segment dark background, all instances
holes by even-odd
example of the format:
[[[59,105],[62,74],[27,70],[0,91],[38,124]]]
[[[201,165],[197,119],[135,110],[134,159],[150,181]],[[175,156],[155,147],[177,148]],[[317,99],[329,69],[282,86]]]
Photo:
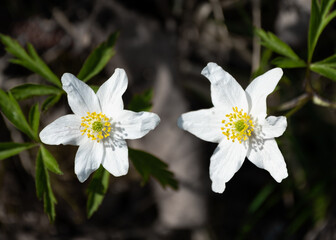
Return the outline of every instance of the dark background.
[[[200,148],[195,168],[201,178],[192,178],[192,170],[184,172],[186,181],[197,182],[194,194],[204,205],[189,204],[196,211],[202,210],[199,219],[189,222],[175,220],[174,224],[166,224],[162,212],[159,187],[153,182],[142,187],[139,175],[132,168],[127,176],[119,178],[111,177],[110,187],[103,203],[90,220],[86,219],[85,211],[87,182],[81,185],[73,172],[73,159],[77,148],[68,146],[50,146],[65,174],[61,177],[51,174],[52,186],[58,201],[56,208],[56,222],[51,225],[43,211],[43,203],[37,200],[34,183],[34,150],[3,161],[0,165],[0,239],[28,240],[33,239],[69,239],[73,240],[104,239],[261,239],[269,240],[278,239],[336,239],[335,185],[336,175],[336,148],[335,110],[319,107],[310,102],[288,119],[288,127],[284,135],[277,140],[284,155],[290,176],[280,184],[276,183],[266,171],[257,168],[246,159],[243,166],[228,184],[224,194],[212,193],[208,173],[209,159],[216,145],[195,140]],[[159,112],[163,125],[166,117],[172,113],[177,116],[187,111],[211,107],[209,83],[200,73],[209,61],[216,62],[233,75],[245,89],[252,73],[260,63],[257,56],[257,46],[253,45],[253,15],[261,11],[261,27],[277,34],[285,41],[304,59],[306,55],[306,40],[309,18],[310,1],[260,1],[234,0],[213,1],[179,0],[62,1],[2,0],[0,11],[0,32],[16,39],[22,44],[29,42],[33,44],[41,56],[59,77],[65,72],[77,73],[88,54],[112,32],[119,31],[120,35],[116,45],[116,53],[104,71],[92,80],[92,84],[101,84],[111,75],[116,67],[125,68],[129,79],[129,87],[124,96],[125,104],[135,94],[154,87],[154,112]],[[271,115],[283,115],[287,112],[277,112],[275,107],[303,93],[304,70],[284,70],[285,75],[274,93],[268,99]],[[9,64],[10,55],[0,46],[0,86],[7,90],[21,83],[30,82],[46,82],[18,65]],[[335,24],[333,20],[321,36],[313,59],[320,60],[335,53],[336,40]],[[313,75],[313,85],[322,96],[335,101],[335,82]],[[23,137],[1,117],[1,141],[25,141]],[[65,98],[42,117],[43,127],[62,113],[70,112]],[[156,91],[162,71],[172,79],[166,91],[174,103],[161,99],[160,91]],[[170,163],[169,154],[162,154],[164,147],[151,148],[149,139],[143,147]],[[261,64],[263,72],[272,66],[266,61]],[[40,98],[21,102],[23,106],[28,106]],[[186,107],[183,111],[176,105],[176,101]],[[262,50],[261,59],[267,59],[267,53]],[[172,202],[171,212],[178,211]],[[189,188],[182,180],[182,188]],[[156,105],[157,99],[165,104]],[[161,139],[164,145],[168,144],[165,139]]]

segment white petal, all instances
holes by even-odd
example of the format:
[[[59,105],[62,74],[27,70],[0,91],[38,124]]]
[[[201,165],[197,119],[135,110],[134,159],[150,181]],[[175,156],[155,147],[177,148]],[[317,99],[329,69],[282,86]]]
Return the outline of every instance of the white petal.
[[[281,136],[284,132],[287,126],[287,122],[286,117],[282,116],[277,117],[273,116],[269,116],[263,121],[261,130],[262,132],[262,137],[265,139],[273,138]]]
[[[210,80],[211,84],[211,93],[212,101],[215,107],[227,112],[231,112],[233,107],[237,107],[246,111],[248,109],[248,105],[245,92],[237,81],[228,73],[215,63],[208,63],[208,65],[203,69],[201,73]]]
[[[97,92],[97,96],[99,99],[103,113],[109,116],[113,116],[113,113],[116,112],[120,111],[124,108],[123,103],[122,96],[125,91],[127,87],[128,81],[127,76],[124,70],[125,69],[121,69],[117,68],[112,76],[101,86]]]
[[[104,154],[104,146],[102,143],[98,143],[94,141],[89,140],[82,142],[84,143],[80,145],[75,157],[75,172],[80,182],[84,182],[89,176],[91,173],[98,169],[102,161]]]
[[[253,80],[248,86],[245,91],[246,91],[247,98],[249,103],[250,114],[255,116],[260,114],[264,114],[265,117],[266,115],[266,109],[267,111],[266,103],[266,99],[269,94],[273,92],[277,84],[281,78],[283,74],[283,72],[281,68],[274,68]]]
[[[204,109],[190,112],[182,114],[178,120],[178,126],[183,129],[193,134],[199,138],[206,141],[219,143],[224,136],[221,129],[222,125],[221,121],[226,114],[222,114],[214,108],[210,109]]]
[[[149,112],[135,112],[127,110],[123,110],[116,118],[117,118],[116,132],[120,134],[121,134],[121,138],[126,139],[137,139],[142,137],[147,134],[150,130],[152,130],[159,124],[160,120],[159,116],[157,114]]]
[[[109,145],[110,146],[105,146],[105,156],[102,163],[103,167],[113,175],[117,177],[120,176],[127,174],[129,168],[128,155],[128,150],[127,145],[125,140],[121,139],[114,143]]]
[[[61,80],[62,80],[63,88],[67,95],[69,105],[71,109],[76,115],[81,116],[86,116],[88,112],[101,112],[99,101],[93,90],[86,84],[82,81],[78,79],[73,75],[69,73],[64,73]]]
[[[83,138],[79,129],[81,122],[81,118],[73,114],[69,114],[61,117],[57,119],[48,125],[41,131],[39,135],[42,142],[46,144],[54,145],[65,144],[74,145],[78,145]]]
[[[215,150],[210,160],[210,177],[212,181],[212,189],[214,192],[221,193],[225,190],[225,185],[241,167],[243,163],[246,156],[247,149],[244,145],[237,142],[232,143],[231,141],[224,139],[218,146]]]
[[[288,176],[286,165],[282,154],[279,149],[275,140],[273,139],[264,140],[261,150],[258,147],[250,149],[247,155],[247,158],[258,167],[267,170],[271,175],[277,182],[281,182],[285,178]]]

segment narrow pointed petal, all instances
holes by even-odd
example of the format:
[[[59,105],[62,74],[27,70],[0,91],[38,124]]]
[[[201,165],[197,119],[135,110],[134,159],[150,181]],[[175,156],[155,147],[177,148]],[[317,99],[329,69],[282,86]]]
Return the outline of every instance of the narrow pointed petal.
[[[222,125],[222,120],[225,114],[220,114],[217,110],[216,112],[214,107],[210,109],[205,109],[189,112],[181,115],[177,123],[180,128],[189,132],[201,139],[210,142],[219,143],[224,136],[221,129]]]
[[[149,112],[135,112],[127,110],[123,110],[117,117],[117,122],[115,131],[121,138],[126,139],[137,139],[142,137],[147,134],[151,130],[152,130],[159,124],[160,120],[159,116],[157,114]]]
[[[215,107],[227,112],[231,112],[233,107],[237,107],[246,110],[248,109],[248,105],[245,92],[238,82],[227,72],[225,71],[219,66],[215,63],[210,62],[202,71],[201,73],[210,80],[211,84],[211,93],[212,101]]]
[[[88,112],[101,112],[99,101],[96,95],[92,89],[86,84],[82,81],[78,79],[73,75],[69,73],[64,73],[61,79],[63,86],[64,91],[67,93],[68,102],[71,109],[73,113],[79,116],[86,116]]]
[[[221,193],[225,190],[225,185],[241,167],[243,163],[246,156],[247,148],[242,144],[237,141],[233,143],[225,139],[225,140],[221,141],[217,148],[215,150],[210,160],[210,177],[212,181],[212,189],[214,192]]]
[[[98,169],[103,159],[104,153],[104,146],[102,143],[98,143],[90,140],[87,140],[80,145],[75,157],[75,172],[80,182],[84,182],[89,177],[91,173]]]
[[[81,119],[78,115],[70,114],[61,117],[57,119],[48,125],[41,131],[39,135],[42,142],[46,144],[55,145],[63,144],[66,145],[79,145],[83,137],[79,129],[81,123]]]
[[[108,145],[110,146],[105,146],[105,156],[102,163],[103,167],[113,175],[117,177],[120,176],[126,175],[128,171],[129,167],[128,154],[128,150],[127,145],[125,140],[121,139],[114,143]]]
[[[123,110],[124,105],[123,104],[122,96],[125,91],[127,87],[128,81],[127,77],[126,72],[122,69],[117,68],[112,76],[101,86],[97,92],[97,95],[99,99],[101,106],[103,112],[109,116],[113,116],[114,113]]]
[[[268,139],[278,137],[282,135],[286,129],[287,125],[287,122],[286,117],[282,116],[277,117],[273,116],[270,116],[266,118],[261,125],[262,125],[262,136],[264,139]]]
[[[266,116],[267,112],[266,99],[269,94],[273,92],[275,88],[282,76],[283,72],[281,68],[274,68],[253,80],[248,86],[245,91],[246,91],[247,98],[249,103],[250,114],[255,116],[262,114]]]
[[[281,153],[275,140],[273,139],[267,139],[269,140],[265,140],[261,149],[257,148],[254,148],[250,149],[247,155],[247,158],[258,167],[267,170],[271,175],[277,182],[281,182],[282,180],[288,176],[288,174],[285,161],[284,160],[282,153]]]

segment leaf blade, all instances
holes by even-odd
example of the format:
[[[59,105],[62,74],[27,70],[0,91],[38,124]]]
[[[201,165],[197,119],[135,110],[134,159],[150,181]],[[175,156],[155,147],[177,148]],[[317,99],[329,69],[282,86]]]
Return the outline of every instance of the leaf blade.
[[[306,67],[306,63],[302,60],[292,59],[284,57],[277,57],[270,62],[278,67],[283,68],[301,68]]]
[[[265,47],[270,49],[275,52],[279,54],[287,57],[291,59],[295,59],[298,60],[300,59],[297,54],[293,51],[291,47],[277,37],[277,36],[270,32],[265,32],[264,30],[255,28],[255,33],[259,36],[261,40],[261,44]]]
[[[0,34],[0,40],[5,46],[6,51],[12,54],[15,58],[10,61],[14,63],[21,65],[33,72],[37,73],[51,83],[61,88],[61,84],[60,80],[50,69],[38,55],[34,48],[31,44],[27,44],[28,54],[26,51],[16,40],[6,35]]]
[[[40,116],[39,105],[40,104],[36,103],[31,108],[29,112],[29,116],[28,121],[32,129],[36,135],[38,135],[38,131],[40,120]]]
[[[139,150],[129,148],[129,156],[134,166],[141,176],[142,176],[143,180],[142,184],[144,184],[148,181],[150,176],[154,177],[161,185],[164,189],[167,185],[168,186],[175,190],[179,189],[178,188],[178,181],[174,178],[174,174],[168,170],[168,165],[156,157],[146,152]]]
[[[152,89],[148,89],[141,94],[137,94],[133,96],[133,97],[128,105],[128,109],[136,112],[145,111],[150,111],[152,107],[152,103],[153,91]]]
[[[45,85],[33,84],[27,83],[29,84],[23,84],[19,86],[15,87],[10,90],[16,100],[21,100],[36,96],[50,95],[54,95],[61,94],[64,92],[60,89],[52,86]]]
[[[29,125],[21,109],[21,108],[15,99],[10,92],[7,95],[1,88],[0,90],[0,109],[1,109],[3,113],[12,124],[21,131],[28,135],[31,139],[38,140],[37,136],[33,131]]]
[[[313,64],[311,64],[310,67],[311,70],[317,73],[334,81],[336,81],[336,69],[334,68],[332,68],[327,65],[315,63]]]
[[[88,57],[84,63],[77,76],[77,78],[83,80],[81,81],[86,82],[99,73],[105,66],[108,62],[114,55],[114,46],[119,34],[118,32],[111,34],[106,41],[102,43],[95,49],[92,52]]]
[[[16,155],[25,150],[27,150],[37,145],[33,144],[34,143],[24,143],[6,142],[1,142],[0,145],[0,160],[3,160],[15,155]]]
[[[60,169],[57,161],[51,153],[42,145],[41,146],[41,150],[42,158],[45,164],[46,169],[47,169],[56,174],[60,175],[64,174],[63,173]]]
[[[87,190],[88,199],[87,202],[87,217],[90,218],[98,209],[102,202],[104,198],[108,188],[110,173],[101,166],[100,167],[95,173],[94,173],[90,183]]]

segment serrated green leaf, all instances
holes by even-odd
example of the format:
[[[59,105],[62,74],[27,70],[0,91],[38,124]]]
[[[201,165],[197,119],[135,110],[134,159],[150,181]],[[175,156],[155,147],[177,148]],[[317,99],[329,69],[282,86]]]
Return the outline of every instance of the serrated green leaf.
[[[153,93],[152,89],[149,89],[147,90],[141,94],[138,94],[134,95],[130,102],[128,106],[128,109],[136,112],[145,111],[150,111],[150,110],[152,107],[152,102],[151,104]]]
[[[317,44],[319,38],[321,34],[324,29],[332,19],[336,17],[336,11],[334,11],[329,14],[330,11],[333,4],[334,4],[335,0],[323,0],[321,3],[317,0],[312,0],[311,3],[311,14],[308,35],[308,62],[310,63],[312,59],[313,53]]]
[[[1,142],[0,145],[0,160],[3,160],[15,155],[23,151],[31,148],[37,145],[33,144],[34,143],[24,143],[6,142]]]
[[[255,33],[259,36],[261,40],[261,44],[266,47],[279,54],[287,57],[291,59],[295,59],[299,60],[300,59],[290,46],[289,46],[284,42],[280,40],[277,36],[270,32],[265,32],[264,30],[260,29],[255,29]]]
[[[334,81],[336,81],[336,69],[331,67],[327,65],[316,63],[314,63],[310,65],[310,69],[315,72]]]
[[[44,192],[47,187],[46,186],[46,181],[47,183],[46,176],[46,170],[43,162],[41,150],[40,149],[37,155],[35,169],[35,181],[36,193],[39,200],[41,200],[43,197]]]
[[[42,107],[41,106],[43,112],[48,110],[51,107],[57,103],[60,99],[62,95],[63,94],[57,94],[59,95],[54,95],[50,96],[43,102]]]
[[[95,173],[94,173],[90,183],[87,190],[88,197],[87,204],[87,215],[89,219],[93,214],[93,213],[97,211],[103,200],[108,188],[109,180],[110,173],[101,166],[100,167]]]
[[[15,99],[10,92],[7,94],[2,90],[0,88],[0,108],[3,113],[12,124],[21,131],[28,135],[31,139],[38,140],[37,136],[34,132],[30,127],[19,105]]]
[[[146,152],[139,150],[129,148],[129,156],[134,166],[139,173],[143,179],[142,184],[144,184],[148,181],[150,176],[154,177],[164,188],[168,186],[176,190],[178,189],[178,183],[174,176],[172,172],[168,170],[168,165],[156,157]]]
[[[59,79],[50,69],[38,55],[32,45],[28,43],[27,46],[28,54],[25,50],[17,41],[13,39],[6,35],[0,34],[0,41],[6,46],[6,51],[12,54],[15,58],[10,61],[13,63],[18,64],[38,74],[44,78],[51,83],[61,88],[61,83]]]
[[[29,116],[28,121],[32,129],[36,135],[38,135],[38,131],[40,120],[40,116],[39,105],[37,102],[36,104],[32,106],[29,112]]]
[[[54,173],[61,175],[63,174],[59,167],[58,163],[57,161],[49,151],[42,145],[41,146],[41,151],[43,160],[47,169]]]
[[[37,155],[36,162],[36,172],[35,183],[37,196],[40,200],[43,199],[45,213],[48,215],[50,222],[54,222],[56,214],[55,213],[55,205],[57,201],[52,191],[50,181],[49,174],[44,161],[42,154],[42,150],[40,149]]]
[[[99,73],[105,66],[115,53],[114,50],[114,46],[116,41],[119,34],[118,32],[111,34],[106,41],[102,43],[94,50],[93,51],[86,60],[77,76],[77,78],[83,80],[81,81],[86,82]]]
[[[13,88],[10,90],[16,100],[21,100],[36,96],[49,95],[54,95],[61,94],[64,92],[60,89],[52,86],[33,84],[24,84]]]
[[[274,59],[270,62],[278,67],[283,68],[301,68],[306,66],[306,63],[302,60],[286,58],[287,57],[278,57]]]

